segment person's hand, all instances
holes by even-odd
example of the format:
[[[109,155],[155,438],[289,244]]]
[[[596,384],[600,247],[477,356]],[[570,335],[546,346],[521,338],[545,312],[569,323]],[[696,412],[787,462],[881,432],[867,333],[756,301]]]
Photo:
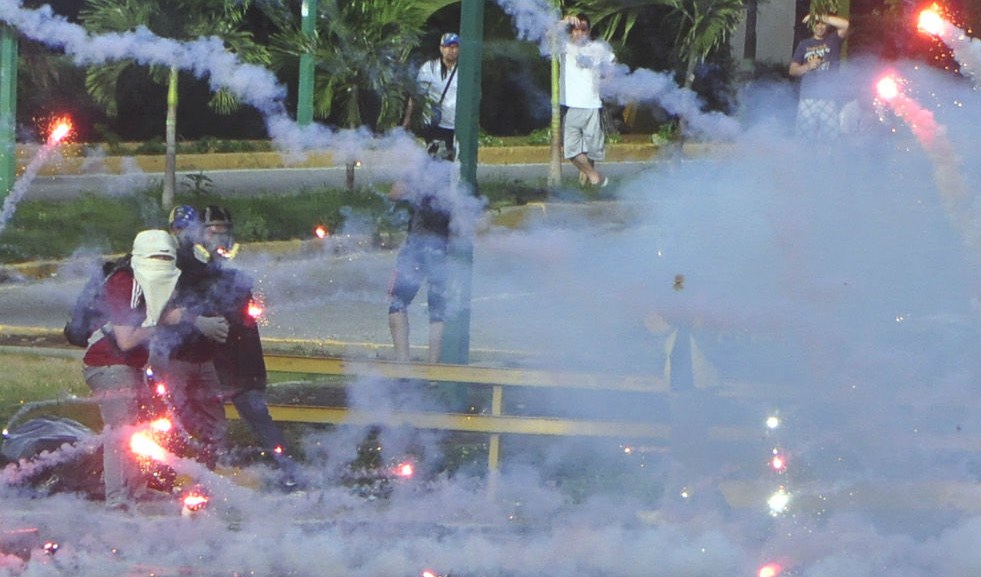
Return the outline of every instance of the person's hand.
[[[213,317],[199,316],[195,318],[193,325],[207,338],[220,343],[224,343],[228,336],[229,328],[228,321],[222,317]]]
[[[161,316],[158,324],[167,325],[175,325],[180,323],[183,316],[184,310],[183,308],[175,308],[169,310]]]

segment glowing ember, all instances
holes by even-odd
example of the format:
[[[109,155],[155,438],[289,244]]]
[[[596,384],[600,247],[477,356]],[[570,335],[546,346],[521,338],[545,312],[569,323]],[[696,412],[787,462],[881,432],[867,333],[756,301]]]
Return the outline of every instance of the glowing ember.
[[[73,128],[70,118],[66,116],[55,119],[52,123],[50,133],[48,139],[48,145],[51,146],[58,144],[70,134]]]
[[[790,502],[791,496],[789,492],[784,487],[780,487],[767,501],[771,515],[775,516],[785,512]]]
[[[939,36],[943,33],[947,24],[940,13],[940,9],[935,3],[929,8],[924,10],[919,14],[917,29],[930,35]]]
[[[277,454],[277,455],[281,455],[285,453],[285,451],[283,447],[278,445],[274,447],[273,452]]]
[[[770,465],[773,470],[777,472],[784,472],[786,469],[786,462],[785,458],[781,454],[776,454],[776,450],[774,455],[770,462]]]
[[[198,511],[206,507],[209,500],[207,496],[199,493],[188,493],[183,500],[183,507],[189,511]]]
[[[247,314],[250,318],[254,319],[258,319],[263,314],[264,310],[262,303],[254,299],[249,301],[247,308]]]
[[[414,474],[414,465],[410,462],[403,462],[396,466],[395,473],[399,476],[405,478],[411,478]]]
[[[325,225],[319,224],[314,229],[314,236],[319,239],[324,239],[329,235],[329,231]]]
[[[424,577],[438,577],[440,576],[436,573],[428,570],[426,570],[422,572],[421,576]]]
[[[162,396],[167,394],[167,388],[165,383],[161,382],[160,382],[156,384],[155,389],[156,393],[158,396]]]
[[[130,446],[132,451],[139,456],[146,457],[158,461],[164,461],[166,457],[167,453],[160,445],[144,432],[137,432],[131,438]]]
[[[153,420],[150,424],[150,428],[154,431],[162,433],[166,433],[170,431],[173,427],[173,423],[167,418],[158,418],[160,419]]]
[[[878,81],[876,85],[876,90],[879,97],[887,101],[895,99],[900,93],[899,85],[895,77],[888,75]]]
[[[782,569],[781,565],[777,563],[768,563],[763,566],[759,569],[758,577],[776,577],[781,573]]]

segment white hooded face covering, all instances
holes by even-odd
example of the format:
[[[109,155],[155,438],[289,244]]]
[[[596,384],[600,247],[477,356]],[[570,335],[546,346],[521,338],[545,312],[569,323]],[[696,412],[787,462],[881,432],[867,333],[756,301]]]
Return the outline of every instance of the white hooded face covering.
[[[148,230],[138,233],[134,240],[131,263],[137,285],[134,289],[134,302],[138,300],[137,288],[145,296],[147,313],[143,326],[155,326],[172,295],[180,273],[176,265],[177,246],[175,240],[166,230]]]

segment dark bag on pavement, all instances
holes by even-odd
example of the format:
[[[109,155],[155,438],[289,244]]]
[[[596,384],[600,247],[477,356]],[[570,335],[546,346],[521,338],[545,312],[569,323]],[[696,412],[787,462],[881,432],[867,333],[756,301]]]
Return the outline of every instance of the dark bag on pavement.
[[[102,297],[104,292],[105,281],[116,271],[126,269],[131,271],[130,256],[128,255],[118,260],[107,261],[102,265],[101,270],[93,274],[86,283],[72,310],[71,315],[64,328],[63,333],[67,341],[74,346],[87,347],[88,341],[92,334],[107,322],[107,314]]]

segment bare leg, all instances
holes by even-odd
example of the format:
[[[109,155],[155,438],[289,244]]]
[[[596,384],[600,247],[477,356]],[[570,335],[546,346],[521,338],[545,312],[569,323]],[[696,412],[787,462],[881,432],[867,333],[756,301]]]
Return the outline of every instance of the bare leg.
[[[406,362],[410,360],[409,349],[409,325],[407,311],[400,311],[389,314],[389,324],[394,346],[396,360],[400,362]]]
[[[431,322],[429,326],[429,362],[434,364],[439,362],[441,354],[441,346],[444,323],[442,322]]]
[[[580,172],[586,176],[590,184],[596,185],[603,182],[603,176],[595,169],[591,160],[583,152],[570,159],[573,164],[578,168]]]

